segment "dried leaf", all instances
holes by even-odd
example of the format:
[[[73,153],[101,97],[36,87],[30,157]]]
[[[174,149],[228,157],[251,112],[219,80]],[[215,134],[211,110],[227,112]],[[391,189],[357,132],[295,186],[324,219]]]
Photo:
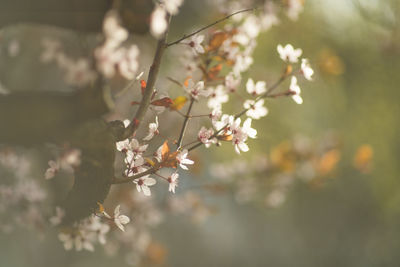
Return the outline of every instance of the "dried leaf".
[[[229,36],[229,34],[225,32],[216,32],[211,38],[209,42],[209,46],[208,46],[207,50],[210,51],[218,49]]]
[[[103,213],[105,210],[103,205],[101,204],[103,203],[97,202],[98,208],[98,213]]]
[[[168,141],[166,140],[163,145],[162,147],[161,154],[162,161],[165,161],[168,157],[170,150],[169,148]]]
[[[172,99],[168,97],[164,97],[164,98],[159,99],[152,102],[151,101],[151,105],[167,107],[170,107],[171,104],[173,104],[173,100]]]

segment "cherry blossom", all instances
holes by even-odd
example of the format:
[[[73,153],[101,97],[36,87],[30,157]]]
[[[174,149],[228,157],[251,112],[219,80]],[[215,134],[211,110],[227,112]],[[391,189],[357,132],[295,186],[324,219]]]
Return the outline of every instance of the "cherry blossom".
[[[247,136],[253,139],[256,138],[257,132],[258,131],[253,128],[251,128],[251,124],[252,122],[251,118],[248,118],[244,121],[242,130],[247,134]]]
[[[169,14],[174,15],[178,14],[179,8],[182,4],[184,0],[164,0],[165,9],[167,10]]]
[[[192,79],[189,79],[188,82],[188,86],[185,87],[185,89],[194,99],[198,99],[199,95],[200,96],[208,97],[211,93],[211,90],[207,89],[205,89],[203,81],[200,81],[195,84],[194,83]]]
[[[300,95],[301,91],[301,90],[297,83],[297,79],[294,75],[291,79],[291,81],[290,85],[289,90],[293,93],[292,98],[297,104],[302,104],[303,102],[303,100]]]
[[[101,222],[99,217],[92,216],[91,218],[90,216],[91,222],[91,224],[87,227],[97,235],[98,242],[103,245],[106,244],[106,239],[105,237],[108,232],[109,232],[110,228],[110,227],[108,224],[104,223]]]
[[[125,171],[125,175],[129,177],[133,176],[134,174],[142,172],[146,170],[146,169],[144,166],[144,160],[142,156],[138,155],[135,159],[135,155],[132,153],[127,153],[125,160],[125,164],[126,163],[128,167]]]
[[[240,84],[241,80],[241,79],[240,75],[236,75],[232,72],[230,72],[225,78],[225,85],[226,87],[229,92],[235,92]]]
[[[151,140],[154,136],[158,134],[158,128],[159,124],[158,122],[158,118],[156,115],[155,120],[155,122],[154,123],[150,123],[149,126],[149,131],[147,135],[147,136],[144,137],[143,140],[147,141]]]
[[[196,54],[203,54],[205,51],[202,45],[201,44],[204,40],[204,35],[194,35],[187,44],[188,45],[192,48],[192,51]]]
[[[49,167],[46,171],[45,174],[45,179],[50,179],[54,177],[56,175],[60,168],[60,166],[59,162],[52,160],[51,159],[48,163]]]
[[[211,144],[215,144],[217,142],[216,138],[214,138],[210,139],[214,133],[214,130],[212,129],[207,129],[207,128],[203,126],[200,130],[198,134],[198,138],[207,148],[211,146]]]
[[[122,76],[127,79],[134,79],[139,66],[138,61],[139,50],[137,46],[133,45],[129,48],[122,51],[126,52],[123,54],[125,55],[122,59],[118,64],[118,68]]]
[[[119,16],[117,12],[113,10],[112,10],[106,13],[103,23],[103,31],[105,35],[106,39],[106,46],[115,48],[116,47],[128,38],[128,31],[122,27],[120,25]]]
[[[264,99],[261,99],[257,101],[251,100],[246,100],[243,105],[245,109],[248,109],[246,113],[246,115],[254,119],[259,119],[262,117],[266,116],[268,113],[268,111],[266,107],[264,107]]]
[[[243,54],[241,54],[236,57],[235,63],[233,67],[233,73],[238,76],[243,72],[248,70],[248,69],[253,62],[253,58],[251,56]]]
[[[159,38],[163,35],[167,28],[168,24],[168,23],[166,19],[167,13],[165,9],[159,5],[157,5],[155,9],[153,11],[151,15],[151,22],[150,29],[151,33],[154,37]]]
[[[224,103],[228,102],[229,97],[223,85],[219,85],[214,88],[215,87],[210,87],[209,89],[211,92],[207,104],[209,108],[214,109],[219,107]]]
[[[61,224],[62,220],[63,219],[65,215],[65,211],[61,208],[57,206],[56,209],[56,214],[49,219],[49,220],[51,224],[51,225],[55,226]]]
[[[185,170],[188,170],[188,167],[184,165],[191,165],[195,162],[187,158],[188,154],[188,150],[186,149],[185,149],[179,153],[176,158],[180,167]]]
[[[253,79],[249,78],[246,84],[246,91],[250,94],[256,96],[256,95],[260,95],[266,92],[266,82],[262,81],[257,81],[259,82],[254,83]]]
[[[287,62],[294,63],[298,62],[298,58],[301,56],[302,52],[302,51],[300,48],[296,49],[295,50],[291,44],[287,44],[284,48],[280,43],[277,47],[277,50],[282,60]]]
[[[312,76],[314,72],[309,63],[308,59],[304,58],[302,59],[301,60],[301,72],[306,79],[311,81],[312,80]]]
[[[144,176],[133,181],[136,185],[137,191],[139,192],[143,191],[143,194],[146,196],[150,196],[151,194],[151,192],[149,186],[155,185],[156,184],[156,180],[153,178],[149,177],[149,175],[145,176]]]
[[[120,205],[117,205],[115,209],[114,210],[114,222],[117,227],[122,231],[124,232],[125,230],[124,225],[129,223],[130,221],[129,217],[128,217],[125,215],[120,214]]]
[[[174,173],[168,178],[169,188],[169,192],[175,193],[175,188],[177,187],[178,183],[179,174],[176,172]]]
[[[303,10],[303,3],[305,3],[301,0],[288,0],[288,4],[287,15],[290,19],[295,21],[296,20],[298,19],[299,15]]]

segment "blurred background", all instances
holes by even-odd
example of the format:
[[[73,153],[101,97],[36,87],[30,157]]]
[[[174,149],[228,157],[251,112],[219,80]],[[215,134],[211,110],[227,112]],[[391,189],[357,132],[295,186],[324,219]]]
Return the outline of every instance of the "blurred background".
[[[205,218],[192,223],[193,218],[168,213],[161,224],[151,232],[156,241],[148,253],[153,263],[145,262],[143,266],[187,266],[400,266],[400,260],[400,152],[400,109],[399,100],[400,68],[400,3],[395,0],[380,1],[376,0],[356,1],[343,0],[331,1],[306,0],[303,12],[296,22],[282,17],[281,24],[260,35],[254,57],[254,63],[247,75],[256,80],[265,80],[269,85],[278,79],[283,66],[276,51],[276,45],[289,43],[302,49],[315,71],[313,82],[301,84],[304,105],[295,105],[291,99],[271,99],[266,102],[270,115],[252,124],[258,131],[258,138],[249,142],[250,152],[237,156],[230,145],[212,149],[200,149],[192,156],[201,166],[192,177],[183,173],[177,193],[178,197],[190,189],[202,198],[207,208]],[[108,257],[100,247],[94,252],[65,252],[54,231],[39,237],[34,231],[22,230],[8,234],[0,233],[0,266],[95,266],[126,265],[124,256]],[[170,38],[174,39],[218,17],[217,12],[208,12],[213,6],[199,1],[186,0],[180,13],[172,22]],[[232,169],[244,162],[250,164],[262,155],[266,166],[278,166],[279,174],[289,178],[275,178],[290,180],[290,186],[284,185],[284,190],[270,190],[268,195],[261,188],[272,174],[261,170],[257,173],[233,172],[231,177],[218,177],[218,168]],[[16,88],[39,80],[37,74],[28,72],[29,62],[19,62],[5,65],[4,60],[0,65],[0,80],[5,88]],[[298,167],[285,167],[285,152],[296,155],[295,166],[297,161],[317,163],[317,175],[297,175]],[[250,187],[246,185],[219,190],[219,184],[230,179],[259,181],[247,192],[258,196],[251,199],[238,197],[238,190]],[[151,38],[141,36],[137,39],[145,52],[147,44],[154,42]],[[160,194],[156,197],[159,203],[165,203],[175,196]],[[162,73],[167,73],[169,62],[174,61],[174,54],[169,54]],[[315,156],[303,158],[301,149],[305,149]],[[8,30],[8,34],[20,36],[19,28]],[[145,57],[141,66],[145,70],[149,59]],[[19,49],[24,53],[24,42]],[[2,12],[8,8],[2,5]],[[53,71],[44,69],[37,72]],[[36,172],[40,177],[40,168]]]

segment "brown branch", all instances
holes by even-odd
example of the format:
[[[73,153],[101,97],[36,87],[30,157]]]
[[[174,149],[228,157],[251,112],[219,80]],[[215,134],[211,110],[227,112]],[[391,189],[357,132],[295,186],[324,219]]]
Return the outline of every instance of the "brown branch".
[[[241,10],[233,13],[218,20],[210,24],[199,29],[194,32],[187,35],[185,35],[181,38],[175,41],[171,42],[166,45],[167,47],[180,43],[180,42],[193,36],[200,32],[209,28],[219,23],[224,21],[237,14],[245,12],[252,11],[256,10],[258,8],[248,8],[250,9]]]
[[[156,50],[153,62],[150,68],[146,86],[143,96],[138,109],[132,122],[129,124],[124,133],[122,139],[123,140],[131,136],[138,129],[139,125],[143,119],[149,107],[154,86],[157,79],[158,72],[161,64],[161,60],[166,47],[166,41],[168,33],[169,27],[170,17],[167,18],[168,24],[167,29],[163,36],[158,41]]]
[[[185,116],[185,117],[180,134],[177,144],[177,148],[180,149],[182,145],[183,138],[188,124],[190,118],[190,114],[195,100],[192,96],[189,107]]]
[[[133,181],[142,177],[148,175],[155,173],[158,169],[156,166],[145,171],[134,175],[130,177],[124,178],[117,178],[115,177],[111,182],[112,185],[118,184],[122,184],[130,182],[134,182]]]

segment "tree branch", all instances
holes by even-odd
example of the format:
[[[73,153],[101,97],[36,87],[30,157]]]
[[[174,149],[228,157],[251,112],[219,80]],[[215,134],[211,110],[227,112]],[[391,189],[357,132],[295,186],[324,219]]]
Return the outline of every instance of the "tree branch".
[[[143,96],[138,109],[133,120],[131,122],[126,129],[123,135],[122,140],[123,140],[129,137],[138,129],[139,125],[143,119],[149,107],[154,86],[157,79],[158,72],[161,64],[161,60],[166,47],[167,47],[166,42],[167,37],[169,28],[170,17],[167,18],[168,23],[167,30],[158,42],[153,62],[150,68],[146,86]]]
[[[122,184],[130,182],[134,182],[133,181],[142,177],[148,175],[155,173],[158,169],[156,166],[145,171],[134,175],[130,177],[124,178],[116,178],[116,177],[112,180],[111,184],[113,185],[118,184]]]
[[[181,131],[177,144],[177,148],[180,149],[182,145],[183,138],[188,124],[190,118],[190,114],[195,100],[194,98],[191,98],[190,104],[185,117]]]
[[[194,32],[187,35],[185,35],[181,38],[175,41],[169,43],[168,42],[166,46],[168,47],[179,43],[182,41],[191,37],[202,31],[207,29],[223,21],[224,21],[237,14],[245,12],[252,11],[256,10],[258,8],[248,8],[250,9],[241,10],[233,13],[214,22],[197,30]]]

